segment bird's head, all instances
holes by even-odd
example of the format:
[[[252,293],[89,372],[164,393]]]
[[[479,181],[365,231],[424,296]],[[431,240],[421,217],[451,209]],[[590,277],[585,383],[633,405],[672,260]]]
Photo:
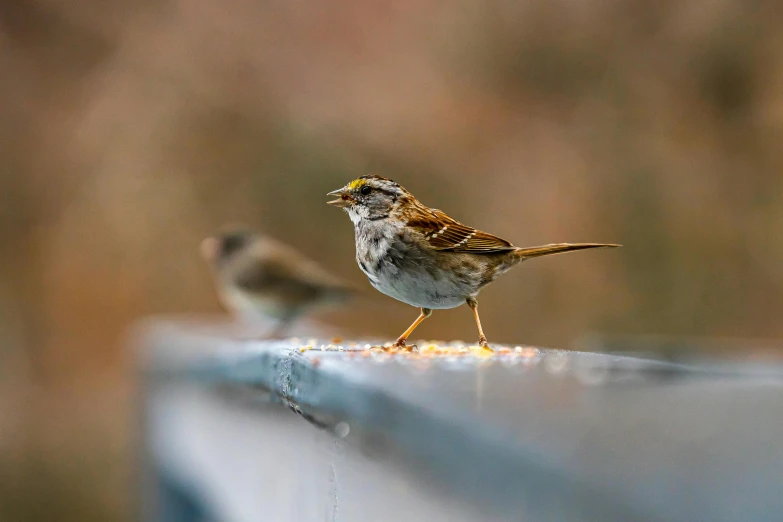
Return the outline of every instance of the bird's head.
[[[200,247],[201,253],[206,260],[211,263],[219,264],[232,257],[252,243],[254,239],[254,234],[247,230],[235,228],[218,233],[203,240]]]
[[[389,179],[374,175],[368,175],[355,179],[343,187],[327,194],[338,198],[327,203],[346,210],[354,223],[364,219],[377,220],[386,218],[391,214],[402,204],[402,200],[411,195],[397,183]]]

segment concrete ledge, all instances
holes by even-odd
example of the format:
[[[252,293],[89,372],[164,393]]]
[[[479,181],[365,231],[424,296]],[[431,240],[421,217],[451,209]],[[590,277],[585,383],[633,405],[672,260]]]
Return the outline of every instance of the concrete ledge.
[[[259,441],[272,422],[278,430],[284,417],[290,430],[317,433],[318,440],[339,443],[350,457],[330,459],[336,476],[366,465],[373,470],[342,486],[342,503],[322,508],[340,512],[339,520],[391,520],[384,513],[413,520],[433,520],[434,512],[456,521],[455,506],[464,520],[644,520],[777,521],[783,518],[783,373],[778,369],[698,363],[683,365],[626,357],[520,347],[491,358],[458,353],[450,356],[394,356],[363,352],[365,343],[342,343],[343,351],[319,349],[336,343],[326,340],[264,342],[238,339],[233,329],[165,322],[148,325],[143,336],[148,393],[150,463],[154,469],[177,469],[180,482],[189,480],[182,475],[216,475],[229,482],[218,461],[198,470],[179,465],[189,453],[171,450],[193,431],[176,429],[179,413],[219,399],[210,413],[200,413],[203,422],[225,410],[239,408],[233,425],[225,423],[226,442],[247,426],[237,418],[254,418]],[[418,509],[392,511],[394,502],[379,496],[385,473],[404,483],[419,485],[408,493],[407,504]],[[312,503],[334,485],[325,477],[307,480],[299,498]],[[252,452],[261,464],[274,462],[274,451],[263,447]],[[198,497],[213,496],[216,483],[202,480]],[[270,403],[276,402],[299,411],[320,429]],[[277,465],[262,471],[273,478],[292,472]],[[201,450],[219,453],[223,444],[218,437]],[[290,444],[304,453],[301,433]],[[230,521],[227,507],[216,518]],[[310,520],[299,516],[273,520]]]

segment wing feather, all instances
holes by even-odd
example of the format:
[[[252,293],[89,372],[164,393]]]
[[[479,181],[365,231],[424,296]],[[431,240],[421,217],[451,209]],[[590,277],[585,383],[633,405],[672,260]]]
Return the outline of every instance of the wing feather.
[[[437,209],[418,209],[413,218],[408,220],[408,226],[417,229],[426,241],[436,250],[478,254],[511,251],[515,248],[511,243],[501,238],[465,225],[459,222]]]

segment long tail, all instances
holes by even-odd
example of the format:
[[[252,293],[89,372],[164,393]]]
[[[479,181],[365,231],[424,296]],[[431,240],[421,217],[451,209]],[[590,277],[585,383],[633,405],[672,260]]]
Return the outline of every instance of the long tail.
[[[576,243],[572,244],[566,243],[561,243],[557,244],[551,244],[542,246],[525,248],[518,248],[513,252],[518,258],[525,259],[542,256],[558,254],[572,251],[596,248],[612,248],[619,247],[622,245],[614,244],[586,243]]]

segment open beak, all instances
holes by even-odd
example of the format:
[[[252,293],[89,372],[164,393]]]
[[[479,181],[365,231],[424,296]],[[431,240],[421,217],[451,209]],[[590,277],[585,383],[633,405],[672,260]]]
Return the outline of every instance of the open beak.
[[[327,203],[334,206],[343,208],[351,206],[355,202],[354,198],[347,193],[344,188],[342,188],[331,192],[326,195],[331,196],[335,196],[338,198],[327,202]]]

